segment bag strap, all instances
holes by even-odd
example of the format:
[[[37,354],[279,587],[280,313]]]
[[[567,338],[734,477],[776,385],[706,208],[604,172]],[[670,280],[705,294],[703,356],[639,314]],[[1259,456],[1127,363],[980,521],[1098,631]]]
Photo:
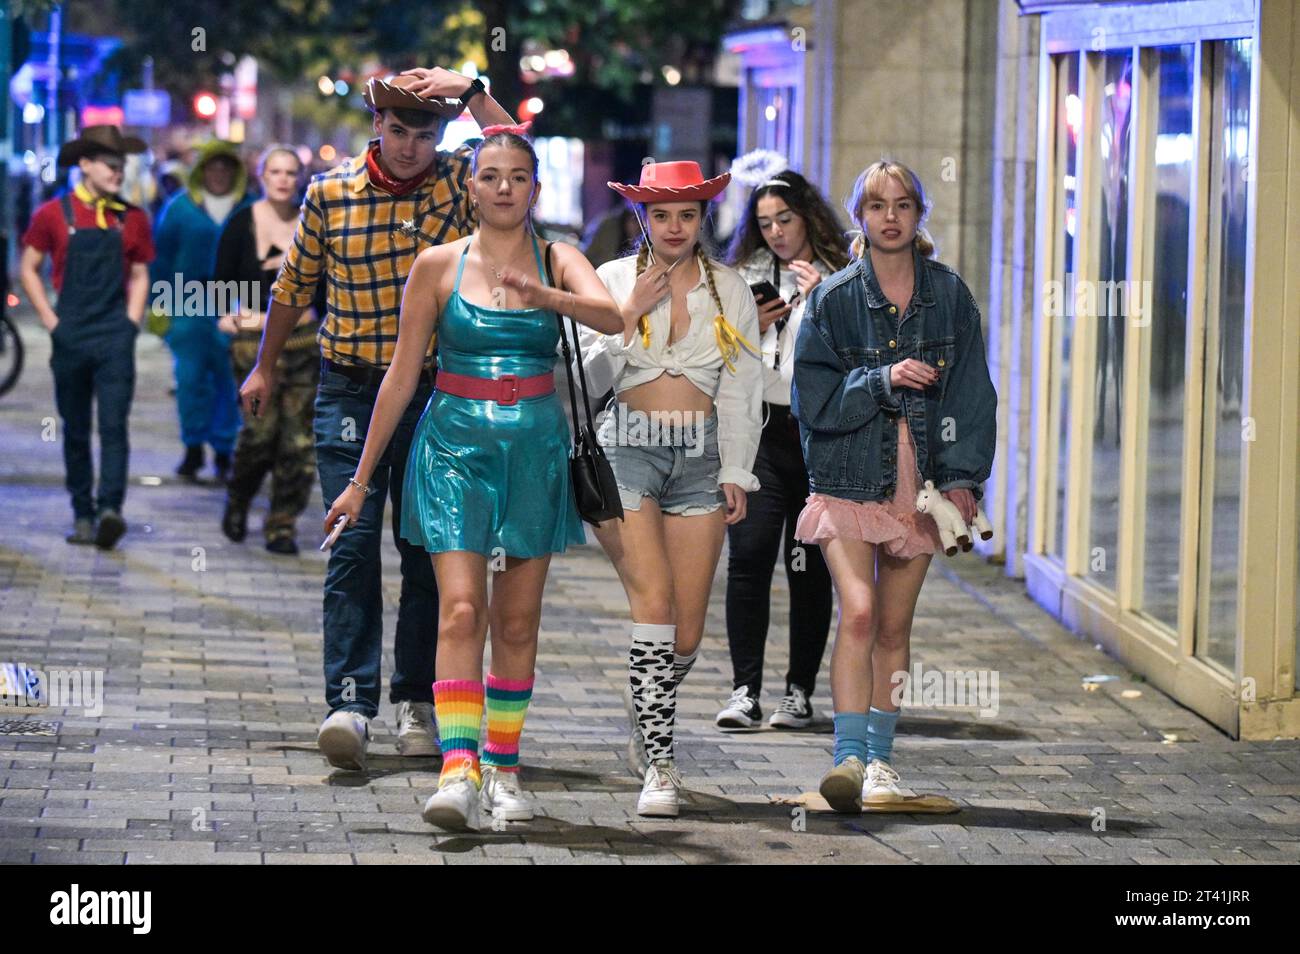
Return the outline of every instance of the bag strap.
[[[580,432],[577,411],[577,402],[572,370],[574,362],[570,349],[568,335],[562,318],[557,310],[556,316],[566,368],[566,376],[568,384],[575,440],[577,440]],[[582,401],[588,428],[594,433],[594,424],[592,418],[577,326],[576,322],[571,316],[568,323],[572,326],[573,344],[576,353]],[[557,287],[553,277],[552,266],[552,250],[554,243],[550,242],[546,247],[545,262],[546,277],[552,288]]]

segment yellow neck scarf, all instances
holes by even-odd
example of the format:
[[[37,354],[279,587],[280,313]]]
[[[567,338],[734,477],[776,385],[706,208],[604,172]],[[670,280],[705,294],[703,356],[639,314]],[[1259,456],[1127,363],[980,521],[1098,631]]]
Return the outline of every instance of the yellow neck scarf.
[[[104,210],[106,209],[119,213],[125,212],[127,207],[125,204],[112,197],[96,197],[81,181],[75,185],[74,194],[78,200],[95,209],[96,221],[96,226],[101,229],[109,228]]]

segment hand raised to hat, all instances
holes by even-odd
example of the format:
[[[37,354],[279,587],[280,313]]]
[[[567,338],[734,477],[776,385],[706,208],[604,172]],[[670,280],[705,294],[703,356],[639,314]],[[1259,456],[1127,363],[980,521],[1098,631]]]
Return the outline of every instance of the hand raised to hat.
[[[458,99],[465,93],[471,81],[463,75],[440,67],[433,68],[414,68],[403,71],[402,76],[415,76],[420,80],[408,87],[408,91],[423,97],[439,97],[453,99]]]

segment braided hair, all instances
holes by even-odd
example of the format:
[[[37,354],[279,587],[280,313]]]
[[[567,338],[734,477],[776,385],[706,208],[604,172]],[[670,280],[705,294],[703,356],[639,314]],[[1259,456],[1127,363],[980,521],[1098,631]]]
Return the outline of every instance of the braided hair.
[[[706,286],[717,310],[714,320],[714,325],[720,352],[726,365],[734,370],[731,362],[739,353],[739,342],[749,345],[739,335],[726,319],[725,311],[715,280],[712,257],[707,253],[701,241],[697,241],[693,253],[704,278]],[[638,279],[648,266],[650,243],[644,236],[638,244],[635,273]],[[638,332],[644,347],[649,348],[651,333],[648,313],[638,318]],[[702,215],[707,209],[707,202],[700,201]],[[646,208],[641,204],[638,215]]]

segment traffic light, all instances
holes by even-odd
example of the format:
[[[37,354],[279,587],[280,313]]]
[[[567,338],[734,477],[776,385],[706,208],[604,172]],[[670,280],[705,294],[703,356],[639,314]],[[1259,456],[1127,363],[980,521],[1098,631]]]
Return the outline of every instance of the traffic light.
[[[192,101],[193,110],[196,116],[206,121],[212,119],[216,114],[218,105],[216,98],[212,93],[204,91],[196,94]]]

